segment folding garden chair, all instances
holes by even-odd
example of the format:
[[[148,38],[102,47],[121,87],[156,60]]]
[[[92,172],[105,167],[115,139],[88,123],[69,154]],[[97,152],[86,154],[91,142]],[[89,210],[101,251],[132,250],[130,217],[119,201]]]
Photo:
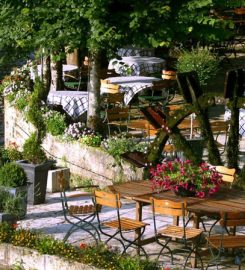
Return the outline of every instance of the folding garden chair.
[[[211,252],[212,258],[208,263],[206,269],[207,269],[212,265],[216,265],[217,269],[219,264],[222,264],[222,258],[227,258],[228,253],[230,248],[233,252],[231,255],[235,256],[235,262],[241,270],[241,264],[244,259],[244,255],[238,251],[240,250],[244,250],[245,246],[245,235],[234,235],[229,233],[229,227],[240,226],[245,226],[245,213],[243,212],[238,213],[230,212],[225,212],[220,214],[221,218],[220,217],[219,223],[221,227],[221,233],[217,234],[217,233],[213,234],[213,230],[217,222],[212,226],[207,237],[206,238],[210,252]]]
[[[63,174],[63,172],[59,172],[58,179],[60,186],[60,194],[62,206],[64,217],[67,222],[72,225],[65,235],[63,241],[67,241],[71,234],[78,230],[82,230],[88,233],[96,242],[100,241],[100,236],[99,232],[95,226],[92,222],[93,222],[96,216],[94,203],[90,204],[82,205],[76,205],[72,204],[71,199],[74,198],[80,198],[78,197],[93,195],[93,193],[83,193],[75,194],[67,196],[66,192],[65,181]]]
[[[154,106],[159,105],[162,107],[163,107],[170,101],[174,98],[174,94],[172,92],[173,86],[174,88],[175,81],[169,80],[163,80],[161,81],[152,81],[153,86],[152,87],[148,92],[151,92],[147,95],[139,95],[138,98],[140,102],[144,104],[148,104],[148,106]]]
[[[222,179],[224,185],[229,187],[231,188],[233,183],[235,180],[236,175],[236,171],[234,168],[230,168],[223,166],[211,166],[221,175]],[[219,221],[220,216],[218,215],[219,216],[205,217],[200,218],[200,221],[205,231],[207,231],[205,224],[205,221],[211,220],[209,219],[211,218],[216,220],[216,224],[218,219]],[[233,227],[233,231],[235,234],[236,229],[237,228]]]
[[[173,250],[170,246],[170,242],[174,241],[183,246],[179,250],[184,252],[188,252],[183,269],[185,269],[187,265],[188,260],[193,252],[200,260],[201,264],[201,269],[203,269],[203,264],[202,259],[197,249],[201,239],[202,234],[202,230],[190,227],[187,227],[188,223],[190,219],[185,220],[187,216],[186,203],[182,202],[176,202],[168,200],[159,199],[151,198],[151,203],[153,215],[154,226],[155,238],[157,243],[162,246],[162,248],[159,253],[158,258],[165,253],[162,252],[166,249],[170,253],[172,264],[173,262]],[[157,229],[156,214],[165,215],[170,215],[174,217],[182,217],[182,225],[168,225],[161,229]],[[161,239],[166,240],[162,243]]]
[[[100,218],[100,212],[96,211],[99,224],[99,231],[103,234],[109,238],[104,242],[107,243],[111,240],[115,239],[120,242],[123,248],[123,255],[128,249],[130,247],[136,248],[142,251],[147,258],[147,255],[142,246],[138,243],[141,237],[145,230],[145,226],[149,225],[143,222],[128,218],[122,217],[120,215],[120,210],[119,210],[122,206],[120,199],[120,194],[114,194],[103,191],[95,190],[95,199],[96,207],[102,207],[102,211],[105,206],[116,209],[117,214],[117,218],[113,220],[102,222]],[[133,239],[125,238],[125,234],[133,231],[141,232]],[[105,228],[115,229],[115,232],[111,234],[106,232],[105,233]]]

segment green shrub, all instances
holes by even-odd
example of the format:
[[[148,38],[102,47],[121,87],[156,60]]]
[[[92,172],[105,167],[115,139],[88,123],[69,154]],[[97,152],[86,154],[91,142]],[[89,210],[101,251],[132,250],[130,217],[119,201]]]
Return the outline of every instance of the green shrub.
[[[8,152],[2,145],[0,148],[0,158],[1,162],[0,164],[2,165],[8,162],[10,162],[9,155],[8,156]]]
[[[101,137],[100,135],[96,135],[92,134],[90,135],[85,135],[82,137],[81,137],[79,141],[81,141],[79,142],[85,145],[95,147],[99,147],[101,143]]]
[[[18,164],[11,162],[12,163],[7,163],[3,165],[0,169],[0,184],[1,186],[12,187],[23,186],[27,184],[27,177],[25,172],[23,168],[18,165]]]
[[[39,139],[38,141],[37,133],[33,133],[25,142],[23,146],[23,158],[30,162],[31,163],[35,164],[39,164],[45,162],[47,159],[46,155],[44,151],[41,146]]]
[[[38,240],[38,233],[34,231],[22,229],[23,228],[16,230],[14,230],[11,236],[11,241],[10,243],[16,246],[28,247],[29,248],[34,248],[36,247],[36,243]]]
[[[31,96],[30,100],[28,104],[28,109],[26,115],[26,119],[31,123],[32,123],[37,130],[37,137],[39,141],[39,143],[41,143],[46,134],[46,126],[44,122],[43,112],[41,109],[43,101],[42,101],[44,97],[45,88],[43,84],[38,77],[35,79],[34,90],[34,91]]]
[[[0,188],[0,212],[15,215],[17,219],[18,218],[22,217],[25,213],[25,211],[23,208],[23,198],[21,194],[20,193],[15,196],[8,191],[3,188]]]
[[[107,139],[102,142],[102,147],[119,162],[123,153],[135,151],[139,151],[144,152],[146,145],[145,143],[141,144],[136,141],[132,138],[128,138],[123,136],[119,137],[115,136],[113,136]]]
[[[13,161],[19,160],[23,159],[23,155],[22,154],[17,148],[13,146],[10,146],[5,149],[4,147],[0,147],[0,164],[2,165],[8,162]]]
[[[66,128],[66,126],[65,115],[57,111],[54,111],[50,110],[46,112],[44,116],[45,125],[46,125],[47,132],[51,133],[53,136],[57,136],[63,134]]]
[[[0,225],[0,243],[10,243],[11,241],[12,236],[14,231],[14,228],[7,223],[5,222],[1,222]]]
[[[198,75],[200,83],[200,85],[206,85],[208,81],[214,77],[217,74],[219,62],[218,58],[208,50],[204,49],[202,49],[196,48],[198,49],[193,49],[190,51],[183,51],[180,55],[177,62],[177,71],[181,73],[184,72],[196,71]]]
[[[63,243],[65,242],[55,240],[53,237],[49,236],[41,236],[43,237],[39,237],[39,241],[37,243],[36,241],[36,246],[35,248],[42,254],[59,255],[57,256],[68,258],[66,259],[72,260],[76,260],[76,258],[79,258],[80,254],[79,249],[67,243]]]

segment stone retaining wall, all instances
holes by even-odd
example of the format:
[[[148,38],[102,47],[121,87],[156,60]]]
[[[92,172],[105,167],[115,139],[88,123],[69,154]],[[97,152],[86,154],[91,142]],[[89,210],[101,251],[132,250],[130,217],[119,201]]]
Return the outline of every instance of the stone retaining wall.
[[[93,266],[87,265],[81,263],[75,262],[70,262],[64,259],[57,256],[51,255],[40,255],[37,251],[27,248],[14,246],[10,244],[0,244],[0,264],[8,266],[13,266],[11,265],[19,264],[23,266],[25,270],[68,270],[66,269],[73,270],[93,270],[100,269]]]
[[[114,158],[102,149],[80,145],[78,142],[62,142],[57,140],[57,138],[48,134],[43,142],[43,146],[47,153],[55,159],[56,159],[58,165],[70,168],[71,173],[80,175],[84,178],[88,178],[94,180],[94,183],[99,183],[102,187],[113,182],[125,181],[142,180],[143,178],[144,170],[142,169],[136,168],[127,162],[122,161],[120,166],[117,164]],[[5,146],[9,146],[11,143],[15,142],[17,146],[21,149],[24,142],[35,129],[33,126],[26,122],[22,112],[20,112],[13,107],[5,100]]]

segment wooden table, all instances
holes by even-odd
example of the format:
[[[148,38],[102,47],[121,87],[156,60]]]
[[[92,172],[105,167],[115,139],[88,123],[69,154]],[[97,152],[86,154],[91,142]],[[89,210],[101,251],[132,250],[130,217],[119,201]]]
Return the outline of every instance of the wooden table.
[[[236,212],[240,212],[245,211],[245,192],[232,189],[225,188],[221,189],[218,193],[209,198],[205,198],[203,199],[195,197],[182,197],[178,196],[172,191],[165,191],[158,193],[152,191],[151,184],[149,180],[142,181],[136,181],[115,185],[109,187],[112,192],[116,192],[120,193],[122,197],[136,201],[136,220],[142,220],[142,209],[144,205],[150,205],[150,197],[154,197],[158,198],[167,199],[178,202],[186,200],[187,204],[187,210],[195,215],[194,224],[195,228],[199,228],[200,217],[204,215],[210,216],[219,215],[219,213],[223,211]],[[151,239],[147,239],[141,242],[142,245],[149,244]]]

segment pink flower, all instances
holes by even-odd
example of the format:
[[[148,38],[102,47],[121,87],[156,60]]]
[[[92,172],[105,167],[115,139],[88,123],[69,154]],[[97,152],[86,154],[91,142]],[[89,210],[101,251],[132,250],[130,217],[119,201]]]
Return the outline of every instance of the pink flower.
[[[198,191],[200,192],[196,192],[197,197],[202,198],[206,197],[205,196],[205,193],[202,191]]]

